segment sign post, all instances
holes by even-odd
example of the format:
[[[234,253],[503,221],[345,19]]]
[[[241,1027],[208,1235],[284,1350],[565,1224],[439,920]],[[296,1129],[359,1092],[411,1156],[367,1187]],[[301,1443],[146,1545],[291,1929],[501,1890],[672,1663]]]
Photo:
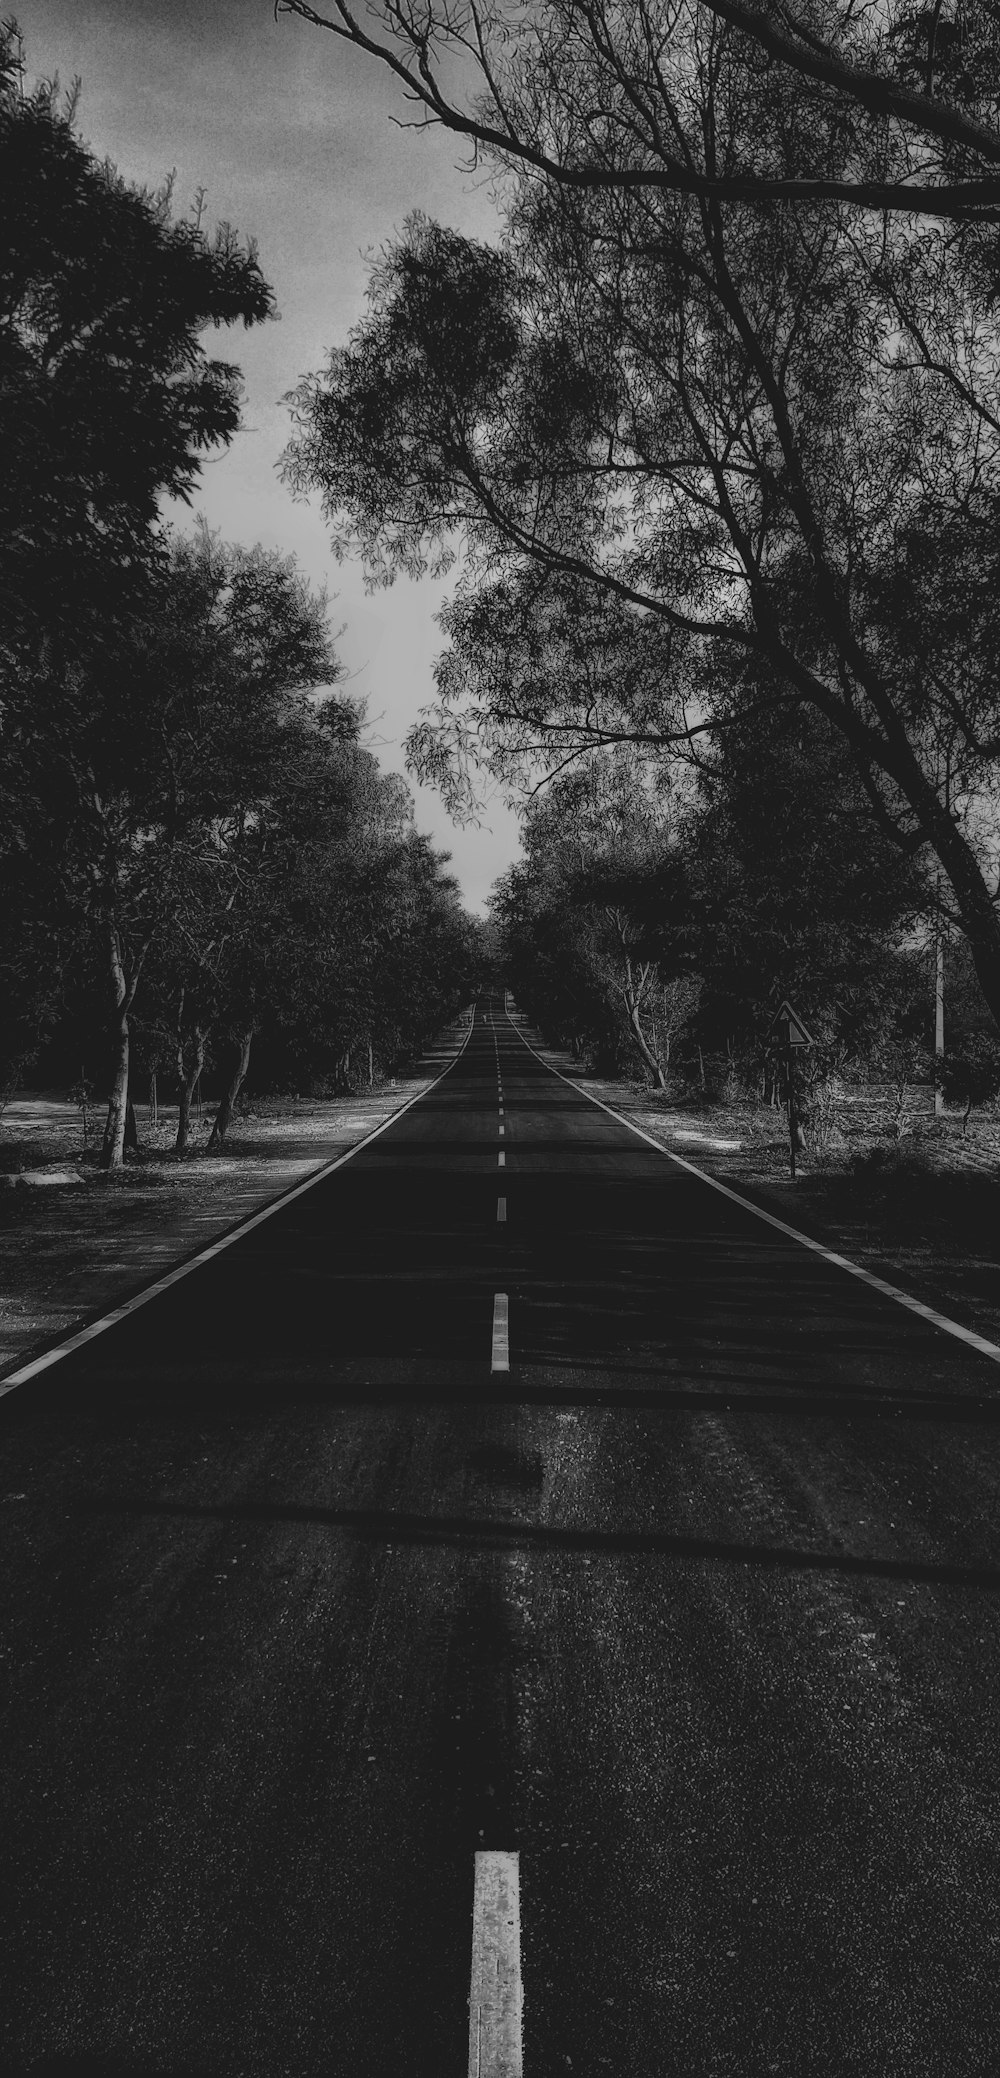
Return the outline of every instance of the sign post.
[[[790,1178],[796,1180],[796,1154],[803,1150],[805,1144],[799,1119],[795,1070],[797,1051],[815,1044],[801,1018],[786,998],[776,1014],[771,1027],[772,1036],[783,1051],[786,1076],[788,1109]]]

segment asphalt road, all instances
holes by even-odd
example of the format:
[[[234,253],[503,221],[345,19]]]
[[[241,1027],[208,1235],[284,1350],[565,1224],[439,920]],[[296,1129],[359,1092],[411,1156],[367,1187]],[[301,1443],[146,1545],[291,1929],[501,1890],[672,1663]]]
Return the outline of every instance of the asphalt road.
[[[0,2070],[139,2078],[465,2078],[474,1853],[485,1846],[520,1853],[527,2078],[804,2078],[963,2078],[1000,2069],[999,1367],[854,1282],[657,1154],[535,1060],[494,1000],[445,1080],[359,1155],[134,1316],[2,1402]],[[509,1294],[509,1373],[490,1372],[495,1293]]]

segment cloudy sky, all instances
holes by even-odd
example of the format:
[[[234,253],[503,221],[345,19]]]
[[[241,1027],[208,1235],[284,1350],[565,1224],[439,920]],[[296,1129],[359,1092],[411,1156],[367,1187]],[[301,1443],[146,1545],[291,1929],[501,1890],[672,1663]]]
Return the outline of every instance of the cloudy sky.
[[[293,550],[310,578],[336,594],[332,611],[352,689],[368,698],[371,744],[389,769],[402,769],[401,740],[412,717],[432,696],[431,664],[441,641],[433,620],[443,587],[402,583],[369,597],[354,567],[334,564],[318,510],[294,502],[277,480],[274,467],[290,431],[282,396],[303,373],[317,368],[361,313],[367,278],[367,260],[416,208],[469,232],[489,236],[496,223],[485,187],[460,171],[456,141],[396,127],[407,107],[382,67],[295,18],[274,19],[272,0],[15,0],[29,73],[82,78],[79,130],[129,178],[157,184],[174,168],[179,209],[203,186],[209,219],[226,219],[258,240],[263,270],[275,287],[282,321],[249,333],[225,334],[219,350],[240,363],[246,378],[245,428],[229,452],[205,467],[197,504],[226,537]],[[496,799],[481,830],[454,830],[434,792],[416,788],[418,824],[449,850],[469,906],[481,909],[492,882],[517,849],[517,821]]]

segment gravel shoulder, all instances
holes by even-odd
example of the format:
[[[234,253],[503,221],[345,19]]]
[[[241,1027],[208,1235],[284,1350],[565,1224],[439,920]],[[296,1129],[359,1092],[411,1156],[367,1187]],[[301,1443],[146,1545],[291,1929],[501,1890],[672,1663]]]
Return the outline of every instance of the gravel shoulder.
[[[140,1153],[117,1177],[104,1176],[84,1154],[80,1113],[59,1091],[21,1098],[9,1105],[0,1122],[0,1378],[146,1285],[344,1153],[426,1090],[459,1051],[468,1028],[463,1024],[443,1033],[409,1078],[341,1099],[260,1099],[248,1118],[235,1120],[225,1154],[208,1156],[204,1151],[211,1123],[209,1114],[196,1126],[190,1156],[179,1163],[170,1154],[177,1114],[162,1111],[156,1128],[139,1112]]]
[[[1000,1118],[974,1115],[965,1134],[958,1116],[911,1115],[898,1139],[893,1105],[882,1101],[844,1103],[821,1122],[795,1182],[788,1175],[787,1127],[783,1114],[761,1106],[717,1103],[693,1106],[690,1101],[657,1094],[637,1082],[600,1079],[582,1071],[569,1055],[539,1046],[544,1059],[677,1155],[808,1235],[894,1283],[968,1327],[1000,1343]]]

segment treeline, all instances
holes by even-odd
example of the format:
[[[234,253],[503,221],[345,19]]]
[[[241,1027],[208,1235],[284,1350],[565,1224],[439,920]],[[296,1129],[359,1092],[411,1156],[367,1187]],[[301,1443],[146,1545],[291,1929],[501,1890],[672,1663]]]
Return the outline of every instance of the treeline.
[[[375,264],[364,319],[297,393],[297,431],[286,463],[294,482],[321,491],[338,542],[359,552],[374,582],[462,559],[438,671],[439,699],[410,738],[415,768],[470,808],[480,767],[512,791],[551,778],[554,804],[531,812],[527,864],[502,897],[558,986],[593,995],[602,962],[611,996],[670,973],[656,949],[675,912],[681,865],[692,893],[702,1052],[740,1051],[775,992],[786,988],[851,1051],[870,1049],[869,1026],[906,1035],[928,912],[968,951],[996,1038],[1000,1012],[997,804],[1000,775],[1000,456],[997,222],[1000,205],[1000,20],[993,8],[828,5],[778,11],[719,0],[643,0],[619,9],[555,0],[480,20],[481,40],[470,57],[460,16],[434,0],[415,17],[375,0],[364,28],[338,19],[335,31],[389,66],[432,121],[442,121],[495,169],[503,221],[496,242],[475,241],[416,215]],[[662,891],[646,865],[637,909],[618,898],[637,861],[605,832],[562,840],[589,813],[588,781],[564,778],[594,757],[596,793],[614,745],[634,750],[638,851],[666,852]],[[650,791],[669,835],[643,833]],[[647,1011],[628,1009],[636,1047]]]
[[[193,1089],[209,1064],[220,1092],[214,1137],[223,1138],[259,1033],[270,1074],[302,1083],[345,1080],[352,1048],[385,1071],[420,1044],[469,991],[478,941],[441,859],[413,828],[408,791],[361,746],[359,709],[343,695],[324,605],[286,557],[222,543],[200,525],[188,537],[169,531],[157,516],[165,494],[190,499],[203,454],[226,445],[239,425],[240,371],[204,349],[207,328],[267,321],[274,303],[254,250],[225,225],[208,235],[201,214],[175,219],[169,186],[156,194],[128,185],[77,136],[74,100],[47,83],[26,89],[16,28],[0,28],[0,432],[5,462],[0,480],[0,1089],[7,1096],[29,1069],[97,1082],[110,1092],[102,1162],[121,1165],[137,1080],[166,1073],[180,1092],[178,1148],[185,1146]]]
[[[895,1083],[939,1079],[955,1100],[976,1101],[996,1091],[1000,1061],[988,1010],[961,938],[945,946],[948,1047],[942,1060],[935,1055],[936,924],[933,886],[918,855],[903,856],[872,821],[858,776],[837,733],[801,707],[740,715],[715,747],[705,747],[697,776],[681,788],[629,748],[596,753],[582,770],[557,778],[535,798],[524,819],[524,857],[496,886],[493,903],[495,954],[521,1007],[548,1038],[608,1074],[639,1075],[661,1090],[726,1099],[773,1100],[782,1094],[783,1063],[772,1027],[783,998],[792,998],[814,1041],[806,1066],[813,1086],[833,1074]]]

